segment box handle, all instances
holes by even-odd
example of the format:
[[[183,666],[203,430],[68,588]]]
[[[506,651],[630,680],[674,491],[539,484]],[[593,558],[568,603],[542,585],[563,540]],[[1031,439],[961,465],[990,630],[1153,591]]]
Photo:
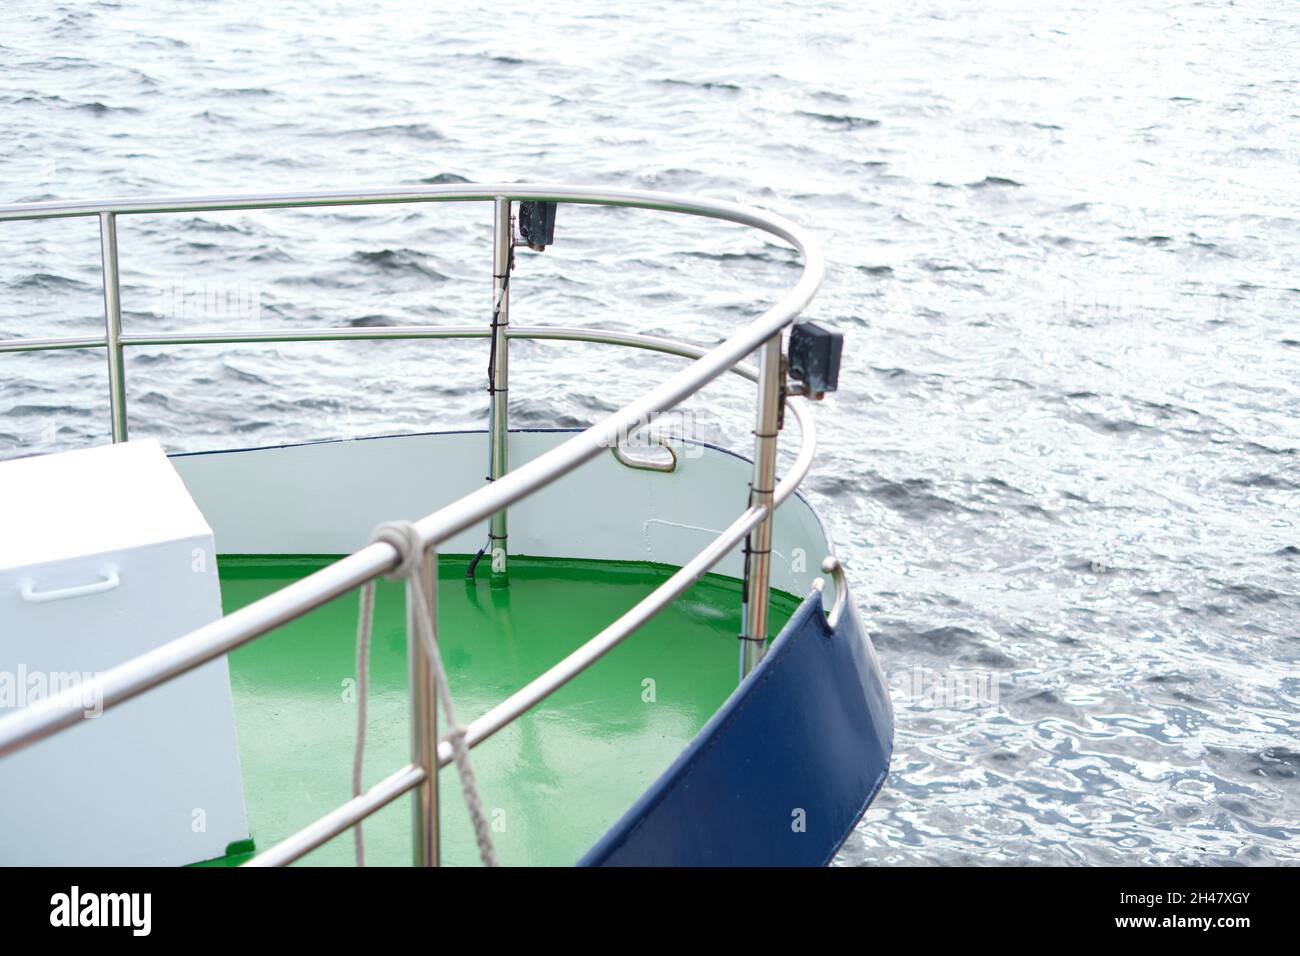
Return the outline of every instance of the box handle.
[[[37,591],[33,582],[28,581],[23,583],[21,593],[23,600],[32,603],[42,603],[100,593],[115,589],[122,581],[116,569],[110,569],[105,572],[105,579],[88,584],[46,591]]]

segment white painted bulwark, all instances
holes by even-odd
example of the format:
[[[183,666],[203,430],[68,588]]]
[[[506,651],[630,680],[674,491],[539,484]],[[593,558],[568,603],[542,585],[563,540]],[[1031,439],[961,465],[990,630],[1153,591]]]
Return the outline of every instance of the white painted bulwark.
[[[67,687],[222,616],[213,533],[157,442],[143,441],[0,463],[0,715]],[[87,718],[72,728],[0,760],[0,865],[177,865],[215,858],[247,834],[227,663],[223,657],[111,710]],[[98,701],[86,699],[87,714],[99,712]]]
[[[488,442],[484,432],[452,432],[330,442],[177,456],[172,461],[217,533],[223,554],[347,554],[367,544],[377,524],[393,519],[416,519],[481,488]],[[512,554],[614,560],[641,560],[679,567],[695,556],[747,507],[752,465],[747,459],[708,445],[682,442],[677,469],[672,473],[632,469],[606,453],[510,507],[509,549]],[[807,595],[831,546],[814,509],[796,494],[777,510],[774,522],[772,586],[798,596]],[[570,431],[516,431],[509,435],[509,461],[516,469],[572,437]],[[487,522],[445,541],[439,550],[446,554],[472,554],[486,542]],[[739,547],[717,564],[716,573],[738,578],[743,570]],[[827,607],[834,598],[834,582],[826,580]]]

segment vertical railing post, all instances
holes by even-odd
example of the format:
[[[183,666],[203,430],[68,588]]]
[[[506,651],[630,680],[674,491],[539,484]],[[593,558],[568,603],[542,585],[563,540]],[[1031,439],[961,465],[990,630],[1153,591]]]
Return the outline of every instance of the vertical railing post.
[[[748,675],[759,662],[765,652],[768,622],[774,491],[780,417],[782,367],[782,338],[779,332],[763,345],[758,389],[753,476],[751,484],[750,505],[767,508],[766,515],[750,534],[747,544],[743,631],[741,635],[740,672],[741,679]]]
[[[115,213],[105,211],[99,213],[104,303],[112,438],[113,442],[127,441],[127,428],[123,352],[121,341],[121,322],[120,289]]]
[[[411,763],[425,770],[426,780],[414,791],[413,822],[413,863],[419,867],[440,866],[440,823],[439,819],[437,690],[432,663],[419,634],[416,607],[407,603],[408,662],[412,758]],[[437,639],[436,569],[438,552],[431,547],[423,555],[420,567],[420,585],[429,614],[435,643]]]
[[[490,396],[490,480],[495,481],[508,472],[508,339],[506,334],[509,322],[509,284],[512,262],[512,243],[511,200],[498,196],[494,201],[493,289],[493,312],[491,333]],[[490,517],[489,555],[492,575],[504,575],[507,570],[507,511],[503,509]]]

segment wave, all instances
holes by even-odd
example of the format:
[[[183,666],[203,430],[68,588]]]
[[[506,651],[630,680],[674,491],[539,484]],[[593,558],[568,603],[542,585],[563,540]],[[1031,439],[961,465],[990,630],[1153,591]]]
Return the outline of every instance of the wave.
[[[350,257],[351,261],[387,272],[410,274],[445,282],[449,277],[424,263],[424,255],[413,250],[403,248],[395,250],[391,249],[354,252]]]
[[[882,124],[880,120],[847,114],[834,114],[800,110],[796,110],[795,115],[809,119],[844,130],[852,130],[878,127]]]

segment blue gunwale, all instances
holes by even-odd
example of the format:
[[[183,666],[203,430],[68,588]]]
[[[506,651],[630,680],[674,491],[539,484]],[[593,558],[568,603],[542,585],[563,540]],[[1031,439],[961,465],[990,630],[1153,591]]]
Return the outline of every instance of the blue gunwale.
[[[893,717],[887,689],[874,650],[851,603],[835,630],[827,622],[820,593],[815,591],[799,606],[750,677],[740,685],[668,769],[581,859],[582,866],[823,866],[829,863],[881,788],[888,773],[893,741]]]

